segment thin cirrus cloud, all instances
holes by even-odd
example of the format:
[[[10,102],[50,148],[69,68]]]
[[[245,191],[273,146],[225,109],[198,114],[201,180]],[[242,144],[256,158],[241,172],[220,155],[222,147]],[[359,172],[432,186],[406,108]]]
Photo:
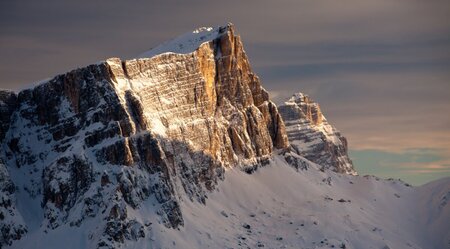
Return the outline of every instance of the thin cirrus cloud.
[[[447,0],[385,0],[373,1],[349,0],[337,2],[333,0],[227,1],[136,1],[132,2],[114,1],[103,2],[82,0],[71,2],[44,0],[38,2],[0,1],[0,88],[20,89],[42,79],[110,57],[131,58],[177,35],[201,26],[222,25],[230,21],[234,23],[242,37],[253,67],[274,100],[279,103],[295,91],[302,91],[311,95],[320,104],[329,121],[337,126],[348,138],[357,169],[363,174],[368,172],[380,175],[398,176],[418,184],[450,174],[447,170],[450,153],[450,119],[447,114],[450,104],[450,5]],[[425,153],[439,155],[439,159],[432,162],[391,160],[391,163],[380,163],[385,155],[373,152],[378,151],[402,158],[403,154],[419,156]],[[373,157],[360,157],[367,151],[372,151]],[[411,148],[422,148],[413,152]]]

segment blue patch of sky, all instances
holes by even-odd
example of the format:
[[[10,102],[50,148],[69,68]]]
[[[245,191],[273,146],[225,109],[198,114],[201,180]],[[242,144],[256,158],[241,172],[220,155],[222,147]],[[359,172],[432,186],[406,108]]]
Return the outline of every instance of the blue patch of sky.
[[[417,148],[398,153],[381,151],[382,150],[350,150],[349,154],[357,170],[360,175],[374,175],[386,178],[398,178],[414,185],[419,185],[444,177],[450,177],[450,166],[448,163],[448,158],[441,154],[441,150],[422,148]],[[439,168],[427,168],[426,165],[432,164],[430,163],[442,166]]]

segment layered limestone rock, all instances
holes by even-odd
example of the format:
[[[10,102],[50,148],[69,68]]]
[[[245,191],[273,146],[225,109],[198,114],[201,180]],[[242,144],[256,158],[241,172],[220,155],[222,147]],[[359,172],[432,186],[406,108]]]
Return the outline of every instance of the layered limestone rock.
[[[21,178],[17,180],[19,200],[34,199],[43,206],[29,216],[42,217],[38,222],[44,233],[62,226],[83,226],[85,221],[95,219],[99,228],[88,235],[93,247],[116,248],[126,240],[137,240],[148,235],[150,223],[142,223],[131,210],[143,208],[142,203],[154,198],[153,206],[159,216],[158,221],[173,229],[184,224],[179,204],[180,196],[186,194],[190,199],[205,202],[208,190],[212,190],[223,176],[224,168],[238,166],[249,172],[266,162],[276,149],[285,149],[289,145],[283,121],[276,107],[269,99],[267,92],[261,87],[258,77],[252,72],[240,38],[236,36],[232,24],[218,29],[215,37],[203,43],[193,52],[185,54],[165,53],[151,57],[123,61],[115,58],[61,75],[37,87],[20,92],[17,97],[10,95],[1,95],[0,116],[2,120],[0,135],[4,136],[1,153],[11,173]]]
[[[290,143],[296,153],[321,166],[325,169],[330,169],[337,172],[355,175],[357,174],[348,155],[348,147],[346,138],[341,135],[339,131],[329,124],[322,113],[318,104],[312,101],[310,97],[301,93],[296,93],[289,100],[278,108],[285,122],[286,128]]]

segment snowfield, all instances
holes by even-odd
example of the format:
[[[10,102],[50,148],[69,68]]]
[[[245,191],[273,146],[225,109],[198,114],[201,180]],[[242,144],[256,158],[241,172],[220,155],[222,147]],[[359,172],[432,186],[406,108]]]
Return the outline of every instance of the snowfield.
[[[219,27],[204,27],[198,28],[191,32],[186,33],[175,38],[169,41],[163,43],[150,50],[141,54],[136,58],[150,58],[157,55],[168,53],[186,54],[194,52],[202,44],[213,40],[220,36],[221,32],[221,28]]]
[[[218,188],[209,194],[205,205],[183,198],[182,210],[186,224],[179,229],[169,229],[158,222],[158,216],[154,213],[158,204],[152,197],[144,203],[137,212],[131,208],[128,212],[151,227],[145,238],[135,242],[126,241],[125,248],[324,248],[389,248],[393,249],[410,248],[434,249],[450,248],[450,178],[446,178],[418,187],[413,187],[399,180],[385,180],[372,176],[354,176],[339,174],[329,171],[321,172],[318,165],[310,163],[308,170],[297,170],[288,165],[281,156],[276,156],[269,165],[260,168],[252,174],[248,174],[236,168],[226,170],[225,181],[219,183]],[[87,235],[90,230],[95,230],[96,220],[92,220],[79,228],[66,226],[44,233],[38,229],[29,233],[26,238],[16,242],[12,248],[89,248]]]

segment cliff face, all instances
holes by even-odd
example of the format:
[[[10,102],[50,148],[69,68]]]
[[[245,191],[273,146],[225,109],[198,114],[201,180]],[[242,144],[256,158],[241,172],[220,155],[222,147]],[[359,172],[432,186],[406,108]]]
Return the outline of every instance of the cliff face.
[[[184,224],[178,197],[186,193],[190,199],[205,202],[207,191],[212,190],[223,176],[224,168],[238,166],[249,172],[266,163],[275,149],[284,149],[289,146],[284,124],[276,106],[270,101],[268,95],[251,69],[239,36],[235,36],[233,26],[219,28],[214,39],[203,43],[192,53],[182,54],[166,53],[152,57],[122,61],[117,58],[59,75],[48,82],[15,95],[2,94],[0,106],[2,149],[1,156],[7,165],[16,189],[18,207],[34,204],[35,208],[22,213],[24,220],[33,220],[32,229],[47,233],[60,227],[81,227],[95,219],[98,228],[88,234],[91,247],[115,247],[127,240],[137,240],[149,234],[151,221],[144,222],[135,215],[149,201],[159,216],[154,222],[160,222],[173,229]],[[0,242],[7,245],[27,231],[25,225],[18,228],[17,236],[10,236]],[[0,175],[8,179],[7,174]]]
[[[301,93],[296,93],[289,100],[279,107],[280,112],[285,122],[288,136],[292,147],[296,153],[317,164],[325,168],[341,173],[356,175],[357,173],[354,169],[352,162],[348,156],[348,147],[346,138],[341,135],[333,126],[329,124],[323,115],[318,104],[312,101],[310,97]]]
[[[10,91],[0,89],[0,143],[4,138],[5,134],[9,128],[10,120],[11,116],[15,109],[16,105],[17,97],[15,93]]]

